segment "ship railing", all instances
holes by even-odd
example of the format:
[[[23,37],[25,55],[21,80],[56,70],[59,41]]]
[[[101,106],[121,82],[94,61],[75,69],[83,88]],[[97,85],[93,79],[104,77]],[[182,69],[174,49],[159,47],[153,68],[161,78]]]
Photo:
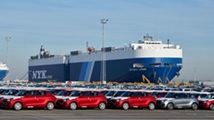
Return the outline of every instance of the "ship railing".
[[[167,49],[180,49],[182,48],[178,45],[173,45],[167,46],[167,45],[162,48]]]
[[[115,48],[114,50],[110,51],[106,51],[106,53],[111,52],[119,51],[123,51],[134,50],[132,48],[128,47],[124,47],[120,48]],[[103,51],[99,50],[95,50],[97,51],[87,52],[85,52],[80,55],[85,55],[92,54],[101,53]]]

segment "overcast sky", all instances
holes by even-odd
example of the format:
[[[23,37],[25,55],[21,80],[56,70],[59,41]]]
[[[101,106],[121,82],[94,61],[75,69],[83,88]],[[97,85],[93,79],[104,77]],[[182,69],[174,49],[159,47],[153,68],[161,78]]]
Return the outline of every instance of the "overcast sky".
[[[133,41],[137,42],[146,33],[151,34],[153,38],[162,40],[166,43],[168,38],[173,43],[183,46],[183,68],[180,76],[174,78],[181,80],[185,79],[189,80],[194,78],[194,70],[196,74],[196,79],[213,79],[213,73],[214,63],[212,63],[214,56],[213,40],[214,36],[214,1],[212,0],[0,0],[0,53],[0,61],[5,62],[7,61],[7,43],[5,39],[7,37],[11,37],[11,39],[8,43],[8,65],[10,69],[9,79],[21,79],[28,70],[28,61],[30,56],[38,54],[41,44],[52,54],[69,54],[70,51],[75,50],[81,50],[85,51],[86,42],[89,42],[89,45],[97,48],[101,48],[102,42],[101,26],[100,19],[108,17],[109,21],[105,26],[106,34],[106,46],[110,46],[121,47]]]

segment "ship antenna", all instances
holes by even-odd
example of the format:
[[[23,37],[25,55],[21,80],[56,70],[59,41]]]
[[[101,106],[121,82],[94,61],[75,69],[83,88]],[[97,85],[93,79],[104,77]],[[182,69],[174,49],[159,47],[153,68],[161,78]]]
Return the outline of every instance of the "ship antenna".
[[[88,46],[88,40],[86,43],[86,52],[88,49],[89,44]]]
[[[170,39],[167,40],[168,47],[169,49],[169,43]]]

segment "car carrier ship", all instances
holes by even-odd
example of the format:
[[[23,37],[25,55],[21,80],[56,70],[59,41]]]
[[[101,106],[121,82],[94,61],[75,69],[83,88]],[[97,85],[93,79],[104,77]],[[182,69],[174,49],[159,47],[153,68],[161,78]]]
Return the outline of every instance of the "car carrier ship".
[[[144,82],[159,83],[157,82],[167,83],[172,80],[175,76],[179,76],[179,72],[182,67],[182,49],[179,45],[175,45],[169,42],[169,39],[167,44],[162,43],[162,41],[158,40],[153,40],[151,36],[145,35],[143,40],[139,40],[138,43],[130,43],[129,46],[120,47],[120,48],[113,47],[109,47],[101,48],[101,50],[96,50],[92,47],[89,47],[87,52],[77,51],[71,51],[69,55],[52,55],[43,48],[43,46],[41,47],[39,55],[33,56],[29,59],[29,81],[36,82],[42,82],[50,80],[54,80],[58,82],[73,81],[98,82],[101,80],[102,72],[102,62],[105,61],[105,72],[106,82],[116,82],[120,83],[125,82]],[[102,55],[105,54],[105,57]]]
[[[0,80],[4,80],[2,79],[6,76],[9,71],[9,69],[6,64],[5,64],[1,62],[0,63]]]

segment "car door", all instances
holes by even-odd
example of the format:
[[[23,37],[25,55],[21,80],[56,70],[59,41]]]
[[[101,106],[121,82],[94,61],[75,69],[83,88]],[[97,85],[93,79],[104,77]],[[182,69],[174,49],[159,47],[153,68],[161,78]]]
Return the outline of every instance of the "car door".
[[[179,93],[175,95],[174,104],[177,108],[181,108],[184,107],[185,101],[185,94],[183,93]]]
[[[141,92],[133,92],[131,96],[130,97],[130,101],[129,99],[131,107],[136,108],[142,107],[143,105],[142,101],[143,103],[142,93]]]
[[[33,107],[37,106],[37,100],[36,95],[36,91],[28,91],[26,95],[22,98],[23,107],[30,108],[35,108]]]
[[[91,95],[90,91],[82,91],[80,94],[80,95],[77,102],[78,102],[79,107],[81,108],[85,108],[89,106],[90,106],[91,98],[90,100],[90,95]]]
[[[45,91],[37,91],[37,97],[36,95],[37,101],[37,106],[38,108],[42,108],[46,106],[47,102],[46,104],[47,99],[48,99],[46,95],[48,93]]]
[[[89,94],[91,94],[89,97],[89,107],[93,107],[93,108],[97,107],[102,98],[101,99],[102,95],[99,96],[99,92],[95,91],[93,91]],[[100,94],[102,94],[101,92]]]
[[[191,103],[194,101],[195,97],[194,95],[190,94],[186,94],[186,96],[184,100],[183,106],[186,107],[191,107]]]
[[[149,102],[148,96],[149,98],[148,94],[149,95],[148,93],[142,93],[142,107],[147,107],[148,105],[148,100]],[[152,96],[151,95],[151,97],[152,97]]]

